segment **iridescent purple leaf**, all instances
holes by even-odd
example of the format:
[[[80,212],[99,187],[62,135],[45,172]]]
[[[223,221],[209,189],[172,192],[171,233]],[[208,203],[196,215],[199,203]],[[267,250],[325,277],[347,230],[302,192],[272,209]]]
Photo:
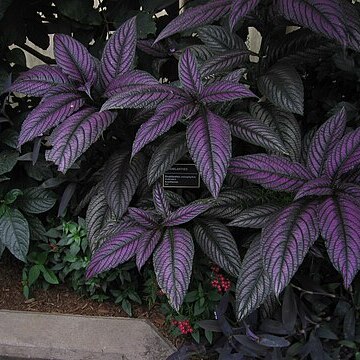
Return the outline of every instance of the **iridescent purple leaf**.
[[[190,94],[193,95],[197,94],[201,92],[203,88],[203,86],[200,73],[197,67],[197,62],[195,57],[188,47],[181,56],[179,60],[178,67],[178,72],[180,81],[183,89]]]
[[[360,164],[360,128],[346,134],[340,141],[338,141],[330,152],[326,161],[325,168],[326,174],[330,177],[337,177],[353,169]]]
[[[346,113],[344,107],[340,111],[331,117],[317,130],[312,139],[309,147],[307,161],[307,165],[310,170],[314,176],[320,176],[323,174],[326,160],[327,160],[329,153],[335,145],[339,142],[343,135],[345,130],[346,124]]]
[[[287,151],[282,141],[275,131],[270,127],[259,120],[250,116],[249,114],[242,112],[238,112],[231,115],[227,120],[229,122],[232,134],[237,137],[252,144],[263,147],[268,150],[276,151],[281,152],[286,154]]]
[[[151,185],[157,180],[179,160],[185,155],[187,151],[186,140],[186,136],[185,132],[181,132],[174,135],[167,137],[157,148],[154,152],[149,162],[148,167],[147,176],[149,185]]]
[[[199,201],[191,203],[185,206],[179,208],[170,214],[166,217],[163,223],[164,226],[175,226],[186,223],[190,221],[204,212],[210,207],[210,201],[203,201],[199,200]]]
[[[146,122],[141,126],[136,135],[135,139],[133,143],[132,156],[139,152],[144,146],[157,138],[168,131],[172,127],[180,120],[184,117],[191,113],[194,108],[192,101],[188,99],[182,100],[174,100],[170,102],[167,102],[159,106],[154,116],[152,117]]]
[[[246,317],[262,304],[271,292],[271,287],[270,280],[264,269],[261,253],[260,240],[260,236],[256,236],[252,241],[248,250],[245,255],[238,278],[236,288],[236,313],[238,321],[240,321]]]
[[[170,228],[166,230],[162,241],[155,251],[153,258],[154,268],[158,284],[164,293],[168,296],[171,306],[178,311],[183,302],[187,290],[190,282],[190,278],[192,270],[192,265],[194,254],[194,245],[190,234],[187,230],[179,228]]]
[[[249,228],[262,228],[266,225],[269,220],[280,208],[278,205],[268,204],[260,205],[248,208],[240,212],[240,214],[229,223],[226,225],[229,226]]]
[[[84,85],[88,89],[97,82],[97,70],[95,61],[84,45],[69,36],[61,34],[54,34],[54,53],[56,61],[64,73],[68,75],[70,79],[77,81]]]
[[[159,85],[158,80],[148,73],[144,71],[138,70],[133,70],[121,75],[120,75],[112,80],[107,87],[104,93],[104,96],[109,97],[113,96],[119,93],[128,92],[132,90],[136,90],[139,85]]]
[[[133,220],[137,222],[137,224],[144,227],[148,229],[153,229],[157,226],[158,220],[154,213],[153,213],[149,211],[138,208],[133,207],[129,207],[128,210],[128,214]]]
[[[140,239],[136,253],[136,264],[139,271],[140,271],[153,252],[156,246],[160,240],[162,236],[162,232],[158,229],[154,229],[154,230],[145,231],[142,235],[141,239]]]
[[[169,49],[167,49],[164,45],[160,43],[155,43],[154,45],[154,40],[152,39],[142,39],[137,41],[137,48],[147,54],[157,58],[167,58],[169,55]]]
[[[288,64],[278,63],[272,67],[263,75],[259,77],[257,82],[260,92],[270,100],[274,104],[284,110],[302,115],[303,114],[304,100],[304,90],[301,78],[295,68]]]
[[[209,258],[223,269],[233,276],[237,277],[239,273],[241,261],[237,245],[232,235],[225,225],[223,225],[220,221],[213,219],[202,219],[196,221],[194,228],[194,235],[195,239],[203,251]]]
[[[277,133],[285,147],[289,156],[292,161],[299,161],[302,149],[301,144],[301,130],[297,120],[296,119],[293,114],[279,109],[268,103],[253,103],[250,104],[249,110],[252,116],[258,119],[271,128]]]
[[[154,184],[153,191],[153,198],[155,207],[158,212],[165,218],[169,216],[170,214],[170,205],[167,199],[163,188],[160,183],[161,182],[157,182]]]
[[[314,0],[277,0],[276,6],[280,13],[287,19],[301,26],[307,27],[316,32],[336,40],[345,46],[351,46],[356,50],[360,50],[360,21],[358,17],[356,9],[344,0],[327,0],[322,2]]]
[[[266,188],[274,190],[287,191],[292,192],[297,190],[306,182],[311,179],[311,175],[305,167],[299,163],[291,162],[285,158],[270,155],[259,154],[236,157],[230,161],[229,172],[249,181],[261,185]]]
[[[159,85],[147,85],[139,85],[135,87],[131,90],[123,93],[119,93],[109,98],[102,106],[101,111],[108,110],[116,109],[133,108],[154,108],[158,105],[165,100],[176,98],[186,98],[181,90],[173,86],[157,84]]]
[[[101,75],[101,80],[105,88],[109,85],[110,82],[118,76],[124,74],[132,69],[136,50],[136,17],[133,17],[122,24],[108,41],[104,49],[101,61],[100,73]]]
[[[230,28],[234,29],[235,25],[245,16],[256,7],[259,2],[259,0],[233,0],[230,12],[229,18]]]
[[[180,32],[208,24],[222,17],[228,13],[230,9],[231,0],[213,0],[206,4],[194,7],[186,10],[169,23],[161,32],[155,41],[155,43],[178,32]]]
[[[244,49],[239,50],[230,50],[224,53],[216,55],[205,61],[203,63],[200,68],[200,72],[203,77],[224,72],[230,71],[241,65],[248,61],[249,57],[249,51]]]
[[[301,264],[310,248],[316,240],[318,236],[317,207],[317,202],[298,201],[291,204],[286,207],[271,220],[263,229],[261,243],[263,263],[266,271],[271,279],[272,287],[276,295],[279,295],[291,279]]]
[[[330,197],[319,205],[319,224],[322,237],[325,239],[328,253],[331,261],[334,266],[343,276],[345,287],[349,287],[360,267],[360,244],[359,240],[360,228],[360,208],[350,196],[343,194]]]
[[[225,27],[214,25],[207,25],[197,30],[198,35],[201,40],[206,46],[209,50],[215,53],[224,53],[224,52],[237,49],[246,50],[247,48],[243,40],[236,34],[229,32]]]
[[[220,191],[223,182],[225,178],[231,155],[231,137],[230,126],[225,120],[208,110],[204,110],[202,114],[197,117],[187,128],[187,141],[189,152],[197,167],[205,184],[213,196],[217,197]]]
[[[135,227],[131,228],[125,229],[108,240],[96,251],[91,260],[86,272],[87,279],[112,268],[127,261],[135,255],[137,250],[138,244],[144,232],[143,227]]]
[[[298,191],[294,199],[295,200],[299,199],[306,196],[320,196],[331,195],[333,192],[331,181],[329,178],[325,177],[321,178],[317,178],[312,180],[310,180],[301,187]]]
[[[66,93],[54,96],[44,100],[29,114],[23,123],[19,138],[19,147],[26,142],[32,140],[36,137],[41,136],[48,130],[62,122],[69,116],[79,109],[85,102],[79,94],[71,93]]]
[[[62,84],[69,84],[69,80],[63,72],[59,68],[55,66],[43,65],[39,65],[21,74],[11,86],[10,91],[17,92],[31,96],[43,96],[50,90]]]
[[[49,139],[50,144],[53,146],[51,150],[46,151],[46,159],[49,161],[53,161],[58,166],[58,170],[65,173],[82,154],[100,137],[103,132],[113,121],[116,118],[117,114],[109,111],[97,112],[97,108],[85,107],[83,109],[75,113],[66,119],[54,130]]]
[[[200,99],[203,103],[216,103],[228,101],[250,97],[258,97],[249,90],[246,86],[242,84],[238,84],[228,81],[221,81],[205,86],[205,87],[201,94]]]
[[[104,170],[104,183],[105,195],[108,203],[118,219],[120,219],[126,211],[134,195],[144,171],[145,165],[145,157],[139,154],[130,161],[130,156],[128,152],[124,153],[115,153],[109,160]]]

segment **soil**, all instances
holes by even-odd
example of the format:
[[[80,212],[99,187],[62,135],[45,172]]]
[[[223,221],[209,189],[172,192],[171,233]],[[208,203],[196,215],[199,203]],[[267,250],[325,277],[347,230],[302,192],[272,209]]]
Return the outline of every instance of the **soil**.
[[[0,260],[0,309],[23,311],[27,311],[68,314],[86,315],[95,316],[128,317],[121,307],[111,302],[105,302],[101,303],[90,299],[76,293],[64,285],[51,286],[48,290],[36,289],[33,291],[31,299],[26,299],[22,292],[22,271],[23,263],[10,256],[4,254]],[[133,317],[150,320],[166,338],[172,342],[175,346],[179,346],[179,340],[171,336],[165,323],[165,316],[159,311],[159,307],[155,305],[153,308],[149,309],[145,307],[133,305]]]

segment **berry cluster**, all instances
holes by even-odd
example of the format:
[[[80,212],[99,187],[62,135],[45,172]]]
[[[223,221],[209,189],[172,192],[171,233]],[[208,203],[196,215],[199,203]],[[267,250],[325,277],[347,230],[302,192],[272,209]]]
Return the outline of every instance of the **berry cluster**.
[[[181,321],[173,320],[172,323],[173,325],[178,327],[182,334],[186,334],[191,333],[193,332],[193,328],[191,327],[190,322],[189,320],[185,320]]]
[[[214,278],[215,277],[211,282],[212,287],[216,288],[220,294],[221,294],[230,290],[231,286],[231,284],[230,280],[226,278],[221,274],[220,273],[220,269],[217,265],[213,265],[211,268],[214,274]]]

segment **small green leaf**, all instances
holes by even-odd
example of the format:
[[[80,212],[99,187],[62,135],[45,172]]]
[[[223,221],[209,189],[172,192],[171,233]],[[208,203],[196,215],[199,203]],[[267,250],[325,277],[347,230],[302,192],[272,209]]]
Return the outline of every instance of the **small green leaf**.
[[[29,287],[30,286],[24,285],[23,288],[23,294],[26,299],[29,299],[30,292]]]
[[[17,198],[23,194],[23,192],[21,190],[17,189],[12,189],[5,195],[4,200],[5,204],[9,205],[15,202]]]
[[[205,330],[205,336],[207,340],[210,343],[208,344],[212,344],[213,338],[213,332],[208,330]]]
[[[19,155],[20,154],[16,151],[10,150],[7,150],[0,152],[0,175],[2,175],[9,172],[13,169],[17,162]]]
[[[132,316],[132,307],[130,302],[126,299],[124,299],[121,304],[123,310],[130,316]]]
[[[198,330],[192,333],[191,334],[192,338],[198,343],[200,343],[200,334]]]
[[[50,284],[56,285],[59,284],[59,281],[57,277],[53,271],[46,269],[43,265],[39,265],[39,268],[46,282],[47,282]]]
[[[35,283],[38,278],[40,274],[40,270],[38,266],[36,265],[35,265],[30,268],[28,276],[28,286],[30,287]]]

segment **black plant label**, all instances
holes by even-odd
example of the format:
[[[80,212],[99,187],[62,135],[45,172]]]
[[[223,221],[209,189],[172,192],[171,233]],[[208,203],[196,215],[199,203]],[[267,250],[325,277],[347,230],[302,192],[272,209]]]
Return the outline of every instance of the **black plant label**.
[[[164,188],[200,188],[200,177],[195,165],[186,163],[188,164],[176,164],[164,174],[162,180]]]

